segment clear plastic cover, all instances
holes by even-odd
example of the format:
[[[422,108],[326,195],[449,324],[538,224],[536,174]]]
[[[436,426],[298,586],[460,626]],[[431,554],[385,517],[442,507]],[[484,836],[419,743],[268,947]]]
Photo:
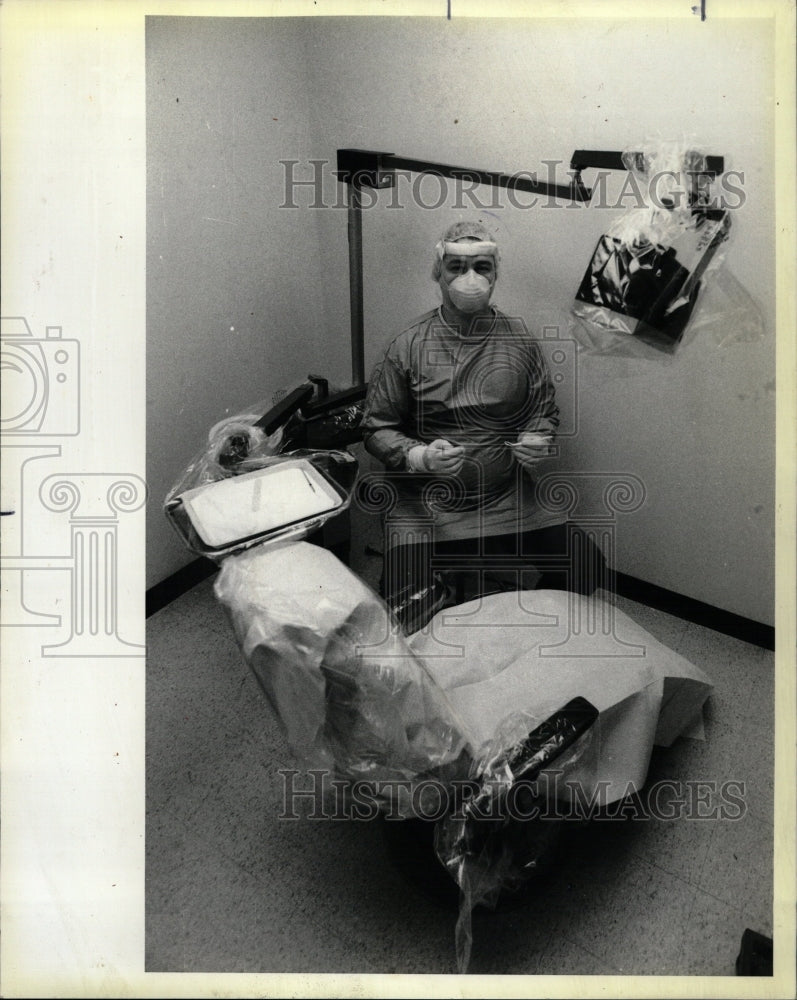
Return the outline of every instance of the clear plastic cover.
[[[356,459],[346,451],[303,449],[280,454],[290,437],[284,425],[269,435],[257,424],[268,404],[219,421],[209,432],[207,441],[189,464],[163,501],[166,516],[189,550],[217,561],[235,552],[263,543],[302,538],[349,507],[358,471]]]
[[[516,594],[499,594],[438,613],[426,629],[406,639],[380,598],[327,550],[302,542],[259,546],[224,560],[214,590],[231,618],[237,641],[283,727],[300,766],[345,783],[358,802],[365,796],[389,816],[436,820],[436,853],[460,889],[460,915],[455,936],[459,969],[467,969],[472,939],[470,913],[478,905],[493,905],[502,891],[512,891],[530,877],[558,835],[557,815],[536,821],[529,813],[535,806],[555,798],[567,814],[576,798],[607,804],[643,787],[653,743],[671,741],[693,722],[712,686],[705,675],[600,599],[546,590]],[[610,614],[615,627],[570,634],[570,622]],[[541,786],[542,778],[555,772],[567,779]],[[440,801],[447,807],[430,818]]]
[[[494,908],[501,894],[519,891],[555,850],[566,811],[557,807],[555,791],[578,764],[582,776],[589,770],[596,775],[599,732],[599,712],[586,699],[576,698],[541,721],[527,712],[518,712],[504,721],[492,742],[483,748],[484,758],[475,763],[472,776],[477,790],[461,806],[438,822],[435,832],[435,848],[438,858],[460,888],[460,909],[454,936],[458,971],[467,972],[472,945],[471,913],[478,906]]]
[[[468,775],[472,766],[461,724],[444,694],[393,623],[383,602],[329,551],[300,541],[292,544],[261,546],[225,560],[215,583],[215,594],[229,613],[238,642],[283,727],[299,763],[352,782],[369,781],[369,794],[384,808],[406,813],[411,799],[412,783],[434,778],[445,781]]]
[[[599,240],[579,286],[572,308],[571,333],[588,353],[665,361],[683,344],[687,329],[690,337],[711,331],[717,344],[757,339],[763,333],[760,314],[737,281],[723,281],[720,295],[706,295],[720,272],[731,227],[731,211],[713,200],[711,177],[706,171],[703,155],[681,142],[663,142],[622,157],[634,180],[637,205],[618,219]]]
[[[547,590],[490,595],[429,617],[428,595],[418,593],[394,612],[328,550],[297,539],[351,502],[357,462],[343,451],[277,453],[285,441],[282,430],[269,438],[258,427],[254,410],[221,422],[165,500],[167,515],[189,548],[221,561],[214,592],[227,611],[239,645],[284,730],[297,762],[362,797],[393,817],[427,818],[442,801],[446,806],[436,818],[436,856],[460,888],[460,913],[456,931],[457,964],[465,972],[472,944],[471,911],[526,882],[556,840],[558,823],[533,814],[576,793],[591,798],[600,789],[603,805],[643,786],[653,743],[668,744],[694,722],[711,687],[707,677],[601,598]],[[413,597],[422,604],[424,626],[407,639],[398,620],[420,618]],[[261,519],[263,496],[277,521],[249,520],[254,506]],[[274,499],[283,489],[294,510],[280,513]],[[540,784],[550,775],[566,776],[563,783]],[[573,621],[588,623],[586,630],[570,631]],[[230,541],[225,532],[233,528],[244,536]]]

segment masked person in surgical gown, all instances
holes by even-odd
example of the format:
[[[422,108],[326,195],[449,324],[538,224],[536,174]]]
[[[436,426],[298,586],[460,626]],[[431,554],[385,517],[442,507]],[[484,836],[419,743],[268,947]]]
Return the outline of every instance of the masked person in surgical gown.
[[[500,268],[497,242],[481,223],[458,223],[449,228],[435,248],[432,275],[442,294],[442,304],[421,316],[390,342],[383,360],[371,376],[363,421],[365,448],[385,465],[396,501],[386,515],[386,544],[383,595],[391,605],[429,585],[433,571],[447,572],[462,584],[464,570],[477,594],[506,588],[509,579],[517,589],[541,588],[566,589],[588,595],[604,582],[605,560],[593,542],[576,525],[567,526],[563,512],[543,508],[535,497],[535,476],[551,451],[560,419],[554,389],[543,354],[522,319],[507,316],[490,303]]]

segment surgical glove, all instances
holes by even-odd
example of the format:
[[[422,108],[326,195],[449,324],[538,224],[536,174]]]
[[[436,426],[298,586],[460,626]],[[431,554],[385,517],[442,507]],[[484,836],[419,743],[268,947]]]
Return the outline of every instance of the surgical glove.
[[[408,463],[411,471],[441,474],[456,474],[461,469],[464,459],[464,449],[443,439],[437,439],[429,445],[419,445],[411,448],[408,454]]]
[[[523,432],[516,442],[506,442],[517,460],[525,469],[532,470],[542,461],[552,454],[553,435],[539,432]]]

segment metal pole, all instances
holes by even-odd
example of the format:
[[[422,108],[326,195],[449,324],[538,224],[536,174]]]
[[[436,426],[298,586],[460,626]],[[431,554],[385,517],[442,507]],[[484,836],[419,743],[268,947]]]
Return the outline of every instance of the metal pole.
[[[360,190],[355,183],[348,182],[348,226],[351,334],[352,377],[354,385],[364,384],[365,380],[364,351],[363,268],[362,241],[362,214]]]

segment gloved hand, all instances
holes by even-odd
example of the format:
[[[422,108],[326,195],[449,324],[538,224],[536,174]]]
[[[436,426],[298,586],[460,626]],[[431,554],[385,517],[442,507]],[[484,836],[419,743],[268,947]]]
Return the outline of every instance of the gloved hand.
[[[410,469],[417,472],[426,472],[438,474],[455,474],[460,471],[464,460],[464,448],[454,445],[443,439],[437,439],[429,445],[419,445],[412,448],[408,453],[408,461]]]
[[[542,461],[550,456],[554,439],[552,434],[536,432],[522,432],[516,442],[506,442],[507,446],[511,449],[518,462],[527,470],[532,470]]]

